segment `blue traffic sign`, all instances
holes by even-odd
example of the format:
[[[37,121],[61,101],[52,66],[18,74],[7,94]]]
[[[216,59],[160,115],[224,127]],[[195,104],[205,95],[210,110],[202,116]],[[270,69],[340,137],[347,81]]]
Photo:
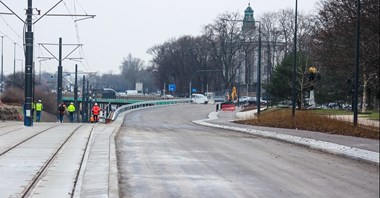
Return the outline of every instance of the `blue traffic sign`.
[[[168,85],[168,89],[171,93],[172,92],[176,91],[176,85],[174,84],[170,84]]]

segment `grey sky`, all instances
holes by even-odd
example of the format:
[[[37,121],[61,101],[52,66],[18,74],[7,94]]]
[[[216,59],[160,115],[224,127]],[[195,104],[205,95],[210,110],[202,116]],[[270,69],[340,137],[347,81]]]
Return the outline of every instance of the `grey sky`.
[[[71,17],[44,17],[34,25],[35,39],[35,64],[38,73],[40,63],[38,57],[45,56],[52,56],[39,43],[58,43],[61,36],[64,44],[83,44],[83,47],[75,51],[69,58],[86,58],[81,62],[67,60],[63,61],[64,71],[73,71],[75,63],[79,65],[79,69],[85,71],[97,71],[101,73],[117,73],[124,58],[130,53],[135,57],[140,58],[148,63],[151,57],[145,52],[156,44],[161,44],[171,38],[177,38],[184,35],[191,35],[195,36],[200,34],[203,26],[213,22],[219,14],[227,12],[238,12],[243,13],[249,2],[254,10],[255,18],[265,12],[295,7],[295,0],[250,0],[190,0],[112,0],[108,1],[92,0],[65,0],[50,12],[56,14],[75,14],[74,3],[75,2],[77,14],[84,14],[97,15],[94,19],[81,20],[77,22],[77,29]],[[14,41],[16,44],[16,70],[21,71],[24,57],[22,48],[23,24],[16,16],[8,15],[0,15],[0,35],[4,35],[4,74],[13,73],[14,61]],[[25,20],[25,10],[27,6],[27,0],[0,0]],[[42,14],[55,5],[60,0],[33,0],[33,7],[39,9]],[[299,11],[312,12],[318,0],[298,0]],[[55,72],[58,64],[57,60],[41,61],[42,71]],[[58,57],[58,46],[46,46],[52,54]],[[73,46],[63,46],[63,58],[73,50]],[[9,12],[1,3],[0,12]],[[40,16],[35,16],[36,20]]]

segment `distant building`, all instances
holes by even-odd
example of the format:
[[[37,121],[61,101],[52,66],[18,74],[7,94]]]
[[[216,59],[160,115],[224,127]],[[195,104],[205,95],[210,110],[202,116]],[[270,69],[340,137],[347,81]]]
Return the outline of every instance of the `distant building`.
[[[255,20],[254,15],[254,11],[249,3],[246,9],[245,8],[242,30],[242,34],[244,38],[244,46],[242,51],[240,52],[241,62],[242,63],[238,70],[237,78],[235,78],[235,83],[240,91],[240,95],[249,95],[254,96],[256,92],[257,76],[258,61],[259,39],[259,27],[260,22]],[[262,83],[268,81],[272,73],[275,66],[280,63],[284,56],[285,49],[285,43],[277,40],[269,40],[261,36],[261,79]],[[262,90],[262,96],[266,96],[264,90]],[[263,36],[263,30],[261,26],[261,31]]]

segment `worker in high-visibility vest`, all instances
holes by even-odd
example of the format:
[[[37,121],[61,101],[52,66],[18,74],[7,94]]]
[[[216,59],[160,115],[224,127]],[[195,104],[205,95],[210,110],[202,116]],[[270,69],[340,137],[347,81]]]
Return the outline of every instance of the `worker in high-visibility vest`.
[[[92,109],[92,113],[94,118],[94,121],[95,123],[99,121],[99,114],[101,109],[100,108],[97,103],[95,103]]]
[[[41,100],[37,100],[39,101],[36,103],[34,108],[36,112],[36,122],[40,122],[41,117],[41,113],[43,109],[43,106]]]
[[[68,109],[69,115],[69,119],[71,123],[74,121],[74,114],[75,110],[76,110],[73,102],[71,102],[67,109]]]

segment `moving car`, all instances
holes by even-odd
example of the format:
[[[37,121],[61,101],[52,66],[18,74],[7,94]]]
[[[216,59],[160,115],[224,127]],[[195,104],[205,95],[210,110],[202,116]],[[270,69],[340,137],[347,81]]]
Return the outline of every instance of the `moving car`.
[[[192,94],[192,99],[193,103],[202,104],[206,104],[208,103],[208,99],[205,95],[201,94]]]

